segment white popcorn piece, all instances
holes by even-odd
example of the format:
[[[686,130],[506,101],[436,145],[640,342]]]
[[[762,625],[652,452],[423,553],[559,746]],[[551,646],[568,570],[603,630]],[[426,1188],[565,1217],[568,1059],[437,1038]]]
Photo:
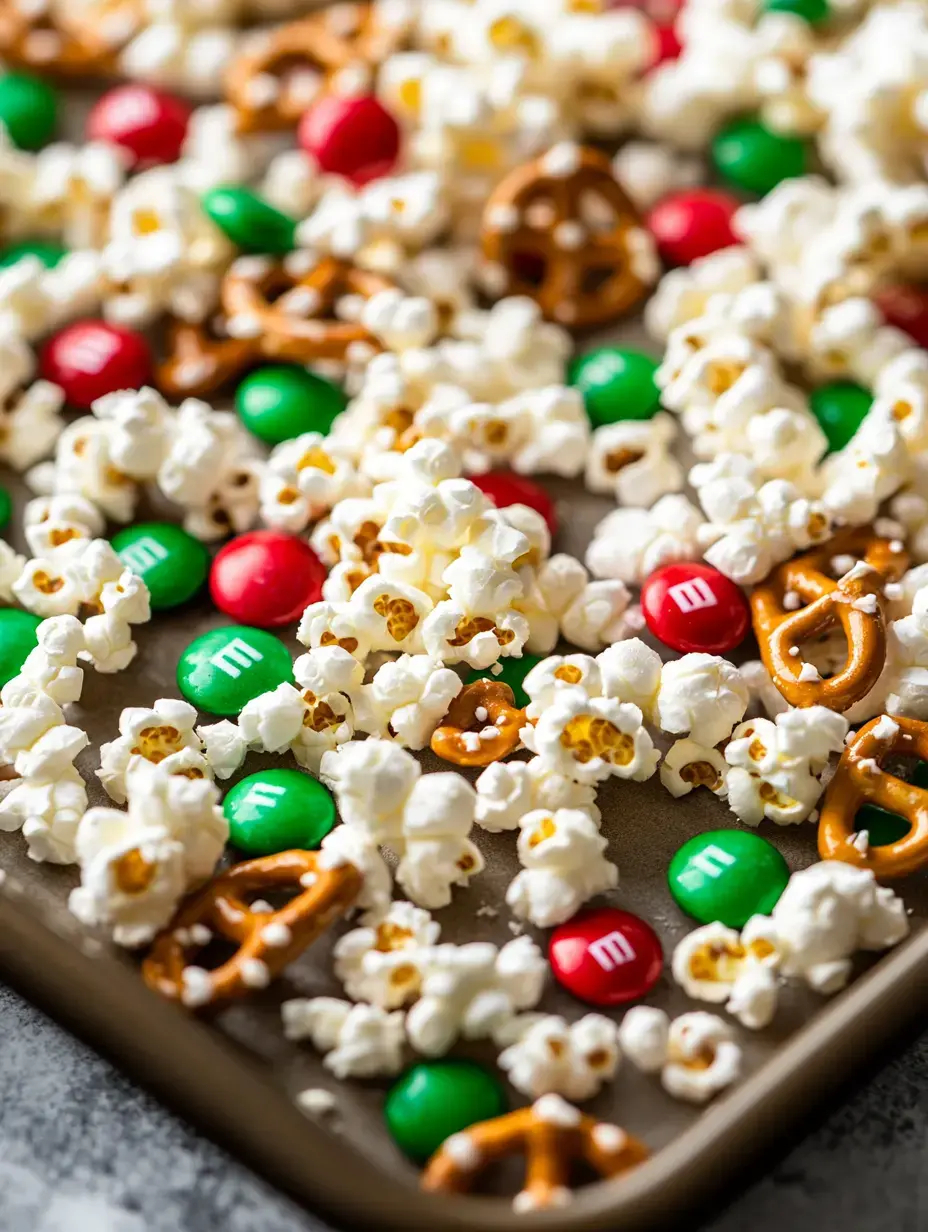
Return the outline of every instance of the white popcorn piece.
[[[77,771],[70,768],[51,780],[26,778],[15,784],[0,802],[0,831],[21,829],[27,844],[27,853],[32,860],[69,865],[76,861],[75,840],[78,826],[87,808],[87,795],[83,780]]]
[[[534,726],[528,724],[521,732],[523,742],[551,768],[582,783],[591,784],[600,782],[612,776],[639,781],[649,778],[655,771],[660,756],[645,728],[641,710],[635,705],[603,697],[590,698],[581,687],[564,690],[545,710]]]
[[[119,804],[126,801],[126,771],[133,757],[138,756],[154,764],[159,764],[169,774],[177,771],[177,755],[184,751],[200,752],[201,744],[194,730],[197,717],[196,709],[188,703],[173,699],[159,699],[152,708],[127,708],[122,711],[119,722],[120,737],[116,740],[103,744],[100,749],[101,765],[97,775],[110,797]],[[195,766],[199,766],[202,776],[208,775],[208,763],[201,757],[192,763],[185,759],[182,768],[189,778]]]
[[[675,562],[698,559],[702,555],[697,533],[704,522],[699,512],[683,495],[671,494],[662,497],[650,509],[624,508],[609,514],[598,524],[584,560],[594,577],[616,579],[631,585],[640,584],[648,575],[661,566]]]
[[[476,822],[484,829],[492,833],[517,829],[523,816],[536,810],[583,809],[598,823],[601,814],[595,803],[596,788],[592,785],[580,783],[548,767],[541,758],[535,757],[526,762],[509,761],[492,763],[484,769],[475,784],[477,795]]]
[[[657,703],[657,710],[660,726],[666,731],[674,734],[689,733],[703,745],[714,746],[726,739],[747,708],[748,691],[736,668],[721,657],[702,653],[691,653],[663,665]]]
[[[671,416],[659,413],[650,419],[642,421],[623,420],[597,428],[593,432],[585,473],[586,487],[593,492],[613,494],[618,504],[647,509],[663,496],[680,491],[684,485],[684,470],[670,452],[676,435],[676,427]]]
[[[672,1021],[669,1028],[667,1059],[661,1071],[661,1083],[665,1090],[675,1098],[699,1105],[706,1102],[740,1078],[742,1054],[740,1046],[734,1041],[732,1028],[718,1016],[705,1012],[697,1011],[681,1015]]]
[[[667,1059],[668,1042],[670,1021],[666,1013],[658,1008],[644,1005],[636,1005],[626,1012],[619,1026],[618,1037],[621,1052],[642,1073],[655,1073],[661,1070]]]
[[[293,533],[301,531],[327,513],[337,503],[346,498],[366,495],[370,486],[367,480],[358,475],[352,459],[346,450],[331,442],[321,433],[309,432],[275,446],[260,479],[260,514],[266,525]]]
[[[402,1067],[405,1043],[404,1014],[400,1011],[389,1013],[377,1006],[351,1003],[328,997],[296,999],[282,1003],[281,1011],[286,1039],[299,1041],[308,1039],[316,1050],[325,1054],[324,1065],[340,1080],[396,1075]]]
[[[401,1008],[418,997],[422,979],[422,963],[428,949],[437,943],[441,927],[433,921],[429,913],[406,902],[395,902],[378,922],[350,931],[339,939],[333,951],[335,973],[351,1000],[365,1002],[390,1010]]]
[[[724,757],[717,749],[688,738],[675,741],[664,757],[659,769],[661,783],[676,799],[688,794],[698,787],[705,787],[715,795],[724,798],[727,794],[727,780],[728,766]]]
[[[426,655],[402,655],[399,659],[386,663],[377,670],[372,681],[355,695],[355,716],[358,729],[383,738],[393,739],[411,749],[418,750],[427,747],[433,733],[444,717],[451,703],[463,687],[460,677],[453,671]]]
[[[776,975],[781,956],[775,943],[759,932],[748,941],[736,931],[716,922],[699,927],[682,939],[675,948],[672,960],[672,971],[675,980],[691,998],[723,1005],[747,1027],[755,1030],[769,1024],[775,1012],[778,992]]]
[[[561,808],[552,812],[541,809],[526,814],[521,818],[518,850],[522,869],[507,889],[506,901],[516,918],[526,919],[539,927],[549,927],[566,921],[589,899],[617,886],[619,869],[603,854],[608,844],[590,815],[582,810]]]
[[[71,616],[59,616],[43,621],[36,629],[37,646],[27,656],[20,670],[20,675],[61,705],[79,700],[82,692],[83,670],[77,666],[78,658],[85,647],[85,635],[79,620]]]
[[[529,1021],[523,1034],[499,1055],[498,1064],[517,1091],[534,1099],[553,1094],[560,1095],[574,1102],[590,1099],[615,1076],[621,1058],[616,1024],[602,1014],[588,1014],[573,1023],[555,1015],[547,1015]]]
[[[572,654],[567,656],[551,655],[541,660],[526,674],[522,686],[531,701],[526,709],[526,718],[538,719],[564,690],[580,687],[590,697],[603,695],[598,660],[587,654]]]
[[[202,753],[214,777],[223,780],[232,776],[243,765],[249,745],[236,724],[226,719],[213,724],[202,725],[194,730],[201,743]]]

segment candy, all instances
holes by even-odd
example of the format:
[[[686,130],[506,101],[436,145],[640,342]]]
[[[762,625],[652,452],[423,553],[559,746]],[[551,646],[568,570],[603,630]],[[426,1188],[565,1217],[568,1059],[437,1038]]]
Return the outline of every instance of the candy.
[[[763,0],[763,9],[769,13],[783,13],[795,15],[805,21],[810,25],[818,25],[827,21],[831,13],[831,9],[828,0]]]
[[[662,259],[670,265],[688,265],[717,251],[737,244],[738,240],[732,228],[732,220],[741,203],[730,193],[710,188],[697,188],[673,193],[663,198],[652,208],[647,217],[647,225],[656,242]]]
[[[14,146],[27,150],[38,150],[49,142],[54,134],[58,117],[58,96],[46,82],[26,72],[9,72],[0,76],[0,120]]]
[[[448,1137],[478,1122],[502,1115],[508,1103],[502,1084],[490,1071],[473,1062],[462,1060],[424,1062],[414,1066],[402,1076],[387,1095],[385,1106],[385,1119],[390,1133],[400,1148],[417,1162],[423,1162],[437,1150]]]
[[[244,778],[227,793],[222,805],[230,830],[230,841],[247,856],[263,856],[292,849],[316,849],[336,824],[335,803],[329,791],[317,780],[295,770],[282,768],[262,771]]]
[[[921,347],[928,347],[928,289],[915,285],[906,284],[886,287],[876,292],[872,298],[889,324],[904,331]]]
[[[279,255],[285,255],[295,247],[295,221],[263,200],[251,190],[242,186],[220,186],[205,193],[201,199],[202,209],[231,241],[246,252]]]
[[[4,269],[27,257],[35,257],[47,268],[54,268],[67,254],[67,250],[64,246],[49,240],[36,240],[32,241],[23,241],[6,246],[0,253],[0,269]]]
[[[273,365],[259,368],[245,378],[236,391],[236,409],[244,425],[258,438],[271,445],[279,444],[311,431],[327,434],[336,416],[345,408],[346,399],[340,388],[330,380],[295,365]]]
[[[805,175],[810,170],[810,147],[802,139],[773,132],[759,121],[749,118],[742,118],[732,121],[721,129],[713,141],[711,149],[713,162],[718,173],[734,187],[762,196],[768,193],[784,180]]]
[[[297,139],[303,150],[312,157],[323,172],[342,176],[358,186],[390,174],[397,162],[400,150],[400,128],[391,113],[373,96],[342,97],[336,94],[326,94],[319,98],[305,113],[298,128]]]
[[[165,610],[184,604],[197,593],[205,582],[209,568],[209,553],[202,543],[180,527],[164,522],[150,522],[135,524],[117,533],[111,541],[114,549],[126,567],[143,579],[149,590],[152,610]]]
[[[90,140],[108,142],[127,152],[134,170],[141,166],[176,162],[180,156],[191,114],[189,106],[174,96],[147,85],[134,83],[119,86],[104,93],[90,111],[87,121],[87,135]]]
[[[326,570],[310,546],[296,536],[276,531],[263,530],[240,535],[224,546],[214,558],[210,573],[210,594],[217,607],[226,614],[245,623],[265,628],[276,627],[293,623],[299,619],[306,607],[321,599]]]
[[[281,683],[292,682],[292,666],[290,656],[284,645],[274,636],[257,629],[240,626],[227,626],[202,635],[190,643],[180,656],[177,669],[178,685],[184,697],[203,711],[222,716],[235,716],[252,699],[275,688]]]
[[[668,564],[652,573],[644,583],[641,593],[641,606],[648,628],[666,645],[682,653],[699,652],[723,654],[735,648],[744,640],[750,626],[750,611],[742,588],[717,570],[701,563]]]
[[[3,529],[9,522],[12,512],[12,501],[9,493],[6,488],[0,486],[0,529]]]
[[[558,522],[553,500],[540,485],[526,478],[507,472],[489,472],[472,477],[472,482],[500,509],[516,504],[525,505],[539,513],[544,519],[552,535],[556,534]]]
[[[680,847],[671,860],[668,870],[668,882],[671,893],[682,910],[702,923],[718,921],[729,927],[741,929],[753,914],[770,914],[789,880],[789,870],[783,856],[766,840],[755,834],[733,829],[725,829],[700,833]]]
[[[28,655],[38,644],[36,630],[42,622],[40,618],[29,613],[11,608],[0,609],[0,688],[19,673]]]
[[[660,977],[663,964],[663,953],[659,939],[648,923],[631,913],[610,907],[581,914],[555,930],[549,945],[549,958],[555,979],[581,1000],[596,1005],[618,1005],[644,996]]]
[[[53,335],[43,347],[39,357],[40,376],[62,387],[69,405],[88,410],[93,402],[107,394],[126,389],[138,389],[151,382],[152,373],[152,356],[147,341],[137,332],[98,320],[84,320],[73,323]]]
[[[836,451],[845,447],[851,440],[870,409],[874,398],[869,391],[851,381],[836,381],[813,390],[809,396],[809,406],[827,437],[830,451]]]
[[[648,420],[658,411],[660,393],[653,377],[659,364],[642,352],[629,348],[605,346],[588,352],[573,361],[568,370],[568,379],[571,385],[580,390],[589,418],[595,427],[623,420]]]

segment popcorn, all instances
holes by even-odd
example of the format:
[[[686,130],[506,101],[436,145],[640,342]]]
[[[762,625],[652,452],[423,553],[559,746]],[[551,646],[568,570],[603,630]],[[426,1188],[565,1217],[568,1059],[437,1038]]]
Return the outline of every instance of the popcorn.
[[[733,294],[758,281],[761,275],[757,260],[748,248],[732,247],[715,252],[684,267],[670,271],[660,282],[654,294],[645,306],[644,318],[648,332],[658,339],[666,340],[674,329],[702,315],[714,295]],[[796,181],[785,181],[792,185]]]
[[[42,496],[50,496],[66,493],[70,496],[78,496],[93,504],[105,516],[115,521],[126,522],[132,518],[137,498],[137,487],[133,480],[117,469],[110,452],[111,424],[86,415],[70,423],[59,435],[56,445],[54,463],[39,464],[25,476],[31,488]]]
[[[681,940],[675,948],[672,960],[673,978],[692,999],[725,1005],[728,1011],[750,1029],[759,1029],[769,1024],[776,1010],[778,991],[776,974],[780,961],[779,949],[763,930],[756,930],[747,941],[747,928],[744,935],[715,921],[696,929]]]
[[[657,713],[662,730],[676,734],[691,732],[706,746],[716,745],[727,738],[747,707],[748,692],[736,668],[721,657],[700,653],[691,653],[663,665],[657,703]]]
[[[347,451],[332,443],[321,433],[309,432],[275,446],[260,479],[260,514],[266,525],[293,533],[298,533],[317,520],[343,499],[366,495],[370,484],[357,473],[353,462]]]
[[[521,736],[526,746],[551,768],[582,783],[593,784],[613,776],[642,782],[654,773],[660,757],[643,725],[642,712],[636,705],[602,697],[589,698],[581,687],[564,690],[543,713],[535,726],[529,725],[522,729]]]
[[[626,1012],[618,1028],[618,1040],[622,1054],[629,1059],[636,1068],[646,1074],[658,1072],[666,1063],[670,1020],[663,1010],[645,1005],[635,1005]]]
[[[670,494],[662,497],[649,509],[628,508],[616,510],[605,517],[596,527],[584,561],[594,577],[617,579],[631,585],[638,585],[651,573],[661,566],[679,561],[698,559],[701,554],[698,533],[704,522],[699,511],[682,495]]]
[[[83,682],[83,670],[77,666],[78,657],[85,648],[84,630],[77,619],[71,616],[59,616],[43,621],[36,629],[37,645],[29,652],[20,670],[20,676],[60,705],[80,700]]]
[[[202,753],[213,776],[219,779],[230,778],[243,764],[247,751],[247,742],[236,724],[227,719],[213,724],[200,726],[194,730],[202,745]]]
[[[200,769],[199,777],[208,776],[208,763],[200,754],[201,743],[194,731],[197,715],[196,708],[185,702],[172,699],[159,699],[151,709],[127,708],[122,711],[119,722],[120,738],[104,744],[100,748],[101,765],[97,775],[110,797],[117,803],[126,802],[126,772],[133,757],[141,757],[153,764],[159,765],[168,774],[176,773],[179,766],[187,778],[195,777],[195,770]],[[192,763],[177,756],[187,749],[198,755]]]
[[[325,1054],[324,1065],[340,1080],[396,1075],[402,1067],[405,1042],[404,1015],[401,1011],[390,1013],[376,1006],[348,1002],[329,997],[285,1001],[281,1007],[285,1038],[296,1041],[309,1039],[315,1049]]]
[[[107,438],[108,452],[114,464],[125,474],[136,480],[147,481],[155,478],[168,450],[173,416],[160,394],[147,386],[139,390],[121,391],[109,394],[95,401],[92,408],[96,418],[111,426]]]
[[[716,749],[692,739],[676,740],[664,757],[659,770],[661,784],[677,799],[688,794],[697,787],[705,786],[715,795],[724,798],[727,794],[727,780],[728,766],[724,756]]]
[[[541,660],[525,676],[522,686],[530,701],[526,709],[526,718],[537,720],[565,689],[582,688],[590,697],[602,695],[601,679],[598,660],[587,654],[572,654],[567,656],[551,655]]]
[[[64,493],[45,497],[37,497],[27,502],[23,517],[24,534],[31,553],[37,557],[51,557],[56,550],[76,540],[88,541],[102,536],[104,529],[104,520],[93,503],[77,494]]]
[[[886,709],[890,713],[922,719],[928,716],[928,618],[928,587],[922,586],[915,593],[910,614],[891,623]]]
[[[657,705],[662,679],[662,662],[659,655],[638,638],[633,638],[609,647],[597,656],[603,695],[638,706],[647,722],[656,723]]]
[[[27,470],[50,452],[64,427],[60,415],[64,402],[64,394],[58,386],[43,379],[33,383],[16,396],[5,406],[0,406],[0,460],[14,470],[20,472]]]
[[[529,637],[529,625],[525,618],[513,610],[501,610],[488,616],[474,614],[449,599],[437,604],[424,620],[421,637],[427,654],[446,663],[465,663],[473,668],[483,669],[491,666],[501,657],[521,657],[522,648]]]
[[[539,810],[554,811],[562,809],[583,810],[598,824],[601,815],[595,803],[595,786],[579,783],[556,771],[549,769],[541,758],[535,757],[526,762],[494,762],[484,769],[475,783],[477,794],[476,823],[491,833],[516,830],[525,814]]]
[[[699,1011],[683,1014],[672,1021],[663,1010],[647,1006],[635,1006],[627,1012],[619,1028],[619,1038],[622,1050],[631,1062],[644,1073],[660,1073],[662,1086],[673,1097],[693,1103],[705,1103],[740,1077],[741,1049],[734,1041],[731,1028],[718,1016]]]
[[[21,829],[27,844],[27,853],[30,859],[59,864],[75,863],[75,839],[78,826],[87,808],[87,796],[83,780],[77,771],[70,768],[51,780],[43,778],[24,778],[0,802],[0,830],[7,831]]]
[[[419,997],[422,978],[422,964],[429,949],[437,943],[441,927],[432,920],[428,912],[404,902],[395,902],[377,923],[353,930],[340,938],[333,951],[335,973],[351,1000],[367,1002],[388,1010],[400,1008]]]
[[[541,809],[527,813],[520,819],[519,856],[523,869],[510,884],[505,900],[517,919],[527,919],[538,927],[549,927],[567,921],[588,899],[618,885],[618,868],[603,855],[608,844],[589,814],[579,809],[562,808],[551,812]]]
[[[571,1024],[556,1015],[530,1017],[518,1039],[500,1054],[497,1062],[517,1091],[533,1099],[552,1094],[561,1095],[574,1102],[591,1098],[598,1093],[602,1085],[614,1077],[621,1059],[616,1025],[602,1014],[588,1014]],[[516,1030],[520,1024],[517,1019],[513,1025]]]
[[[355,698],[356,723],[359,729],[382,738],[393,739],[406,747],[417,750],[425,748],[463,685],[458,674],[426,655],[402,655],[399,659],[386,663],[378,669],[369,685],[363,686]]]
[[[591,492],[612,493],[619,504],[648,508],[664,495],[680,491],[684,483],[683,469],[670,452],[676,433],[676,428],[670,415],[660,413],[644,421],[623,420],[594,429],[586,465],[585,484]]]

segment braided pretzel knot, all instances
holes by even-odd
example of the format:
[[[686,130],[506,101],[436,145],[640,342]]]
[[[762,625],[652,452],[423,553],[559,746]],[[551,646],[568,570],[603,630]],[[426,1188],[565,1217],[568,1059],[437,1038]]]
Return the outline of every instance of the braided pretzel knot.
[[[840,712],[850,708],[874,687],[884,667],[886,654],[886,617],[883,598],[884,583],[901,578],[909,561],[905,553],[892,551],[891,541],[877,537],[868,527],[842,532],[823,545],[779,566],[751,595],[753,625],[764,663],[781,695],[793,706],[804,707],[820,704]],[[847,661],[842,671],[826,679],[799,679],[805,661],[799,652],[802,642],[841,626],[849,643]],[[843,555],[858,556],[869,569],[855,568],[837,582],[825,572],[831,559]],[[796,594],[806,605],[790,612],[784,605],[786,594]]]
[[[909,718],[881,716],[863,726],[844,751],[824,797],[818,832],[818,846],[822,860],[838,860],[871,870],[878,879],[906,876],[928,863],[928,791],[884,771],[881,764],[888,757],[915,757],[928,761],[928,723]],[[862,851],[852,841],[856,831],[855,816],[863,804],[872,804],[904,818],[910,822],[910,832],[894,842]]]
[[[482,222],[482,249],[492,271],[499,274],[500,286],[491,288],[502,296],[521,295],[535,299],[546,317],[569,327],[584,328],[610,323],[642,299],[647,286],[635,269],[635,251],[644,236],[634,207],[614,177],[608,157],[595,150],[562,144],[540,158],[516,168],[494,190],[485,206]]]
[[[175,320],[168,324],[166,340],[166,358],[158,364],[156,371],[156,384],[161,391],[171,397],[204,397],[214,393],[229,381],[239,376],[251,365],[260,361],[261,353],[259,345],[253,340],[218,337],[204,324],[193,324]]]
[[[30,11],[20,7],[16,0],[0,0],[0,52],[5,60],[16,66],[37,69],[72,77],[91,77],[110,74],[115,70],[115,57],[121,43],[132,34],[138,7],[133,0],[116,0],[115,4],[99,3],[88,12],[82,11],[80,23],[35,7]],[[124,40],[106,39],[105,27],[112,27],[121,14],[125,20]]]
[[[644,1161],[650,1154],[644,1144],[614,1125],[597,1122],[594,1118],[584,1115],[556,1096],[546,1096],[532,1106],[474,1126],[449,1138],[430,1159],[421,1179],[421,1187],[427,1191],[461,1193],[469,1191],[482,1171],[499,1159],[520,1152],[526,1156],[526,1178],[524,1187],[515,1200],[515,1209],[523,1211],[563,1205],[570,1197],[569,1175],[572,1162],[583,1161],[603,1178],[612,1178]]]
[[[518,747],[521,729],[525,721],[524,711],[515,706],[513,691],[506,683],[482,679],[466,686],[452,702],[441,724],[434,732],[431,741],[431,750],[446,761],[463,766],[485,766],[504,757]],[[497,734],[484,737],[480,734],[488,728],[496,729]],[[483,719],[477,717],[478,708],[485,712]]]
[[[239,864],[214,878],[183,905],[169,927],[156,938],[141,970],[147,985],[167,998],[184,1000],[184,973],[191,953],[200,947],[190,936],[190,929],[199,924],[240,947],[227,961],[208,973],[208,989],[195,1003],[214,1005],[243,995],[264,983],[248,977],[258,962],[261,977],[275,978],[353,904],[364,882],[359,871],[351,865],[323,869],[316,852],[293,850]],[[258,894],[305,885],[305,889],[282,908],[271,913],[251,911],[246,900]]]
[[[387,279],[332,257],[324,257],[303,273],[292,272],[292,261],[271,262],[247,260],[235,262],[225,275],[221,289],[221,303],[231,332],[256,340],[263,358],[301,363],[322,359],[344,360],[352,347],[365,346],[371,351],[381,350],[377,339],[357,320],[337,320],[335,316],[340,299],[349,298],[367,299],[394,286]]]

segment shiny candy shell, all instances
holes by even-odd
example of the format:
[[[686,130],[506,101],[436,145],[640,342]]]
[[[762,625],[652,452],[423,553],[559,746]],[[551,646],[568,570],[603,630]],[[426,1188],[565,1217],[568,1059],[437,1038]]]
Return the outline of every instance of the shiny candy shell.
[[[99,320],[82,320],[69,325],[52,336],[43,346],[39,359],[40,376],[62,387],[69,405],[87,410],[96,399],[118,390],[137,390],[152,380],[152,356],[148,343],[140,333]]]
[[[225,717],[237,716],[247,702],[263,693],[272,691],[282,683],[293,683],[292,662],[289,651],[277,637],[261,630],[242,626],[227,626],[204,634],[192,641],[181,654],[177,669],[178,685],[183,696],[202,711]]]
[[[143,83],[131,83],[118,86],[104,93],[90,111],[87,121],[87,135],[90,140],[107,142],[125,151],[133,168],[175,162],[180,156],[191,114],[190,106],[173,96]]]
[[[37,645],[36,628],[42,623],[40,618],[29,613],[12,608],[0,609],[0,688],[18,674],[27,656]]]
[[[388,174],[393,170],[399,157],[401,138],[398,122],[378,99],[371,95],[345,96],[329,93],[319,97],[305,113],[298,128],[297,139],[303,150],[312,157],[323,172],[341,176],[358,186]]]
[[[498,1117],[507,1110],[506,1093],[499,1078],[486,1068],[470,1060],[449,1059],[420,1062],[405,1072],[388,1093],[384,1106],[385,1119],[391,1135],[401,1150],[417,1162],[424,1162],[452,1135],[480,1122]]]
[[[644,996],[660,977],[663,965],[663,952],[659,939],[650,925],[631,913],[611,907],[583,913],[556,929],[549,942],[549,960],[556,980],[579,999],[590,1004],[605,1006],[621,1004]]]
[[[223,801],[223,811],[229,823],[231,843],[248,856],[257,857],[294,849],[316,849],[336,824],[336,806],[331,794],[323,784],[307,773],[287,768],[275,768],[250,775],[231,788]]]
[[[192,598],[205,582],[210,565],[209,553],[202,543],[180,527],[171,523],[149,522],[137,523],[118,532],[110,542],[126,567],[143,579],[149,590],[152,609],[157,611],[177,607]]]
[[[735,648],[744,640],[750,626],[750,612],[746,598],[740,587],[716,569],[700,563],[682,563],[663,566],[648,577],[641,589],[641,605],[648,628],[663,644],[683,653],[700,652],[712,654],[723,654]]]
[[[213,560],[209,582],[211,598],[219,609],[236,620],[263,628],[279,627],[298,621],[307,605],[320,600],[326,569],[310,546],[297,536],[270,530],[263,530],[240,535],[224,546]]]
[[[928,288],[910,284],[888,286],[876,292],[872,297],[889,324],[905,332],[921,347],[928,348]]]
[[[771,843],[754,833],[733,829],[703,832],[688,841],[673,856],[668,869],[668,882],[671,893],[681,909],[702,923],[718,921],[731,928],[742,928],[753,914],[769,915],[786,886],[790,875],[785,859]]]
[[[732,220],[741,202],[730,193],[712,188],[697,188],[672,193],[657,202],[647,216],[647,223],[663,260],[670,265],[683,266],[739,242],[733,230]]]
[[[471,476],[471,480],[495,506],[502,509],[515,504],[523,504],[538,512],[544,519],[552,536],[556,533],[558,523],[553,500],[540,485],[521,476],[508,472],[490,472]]]

